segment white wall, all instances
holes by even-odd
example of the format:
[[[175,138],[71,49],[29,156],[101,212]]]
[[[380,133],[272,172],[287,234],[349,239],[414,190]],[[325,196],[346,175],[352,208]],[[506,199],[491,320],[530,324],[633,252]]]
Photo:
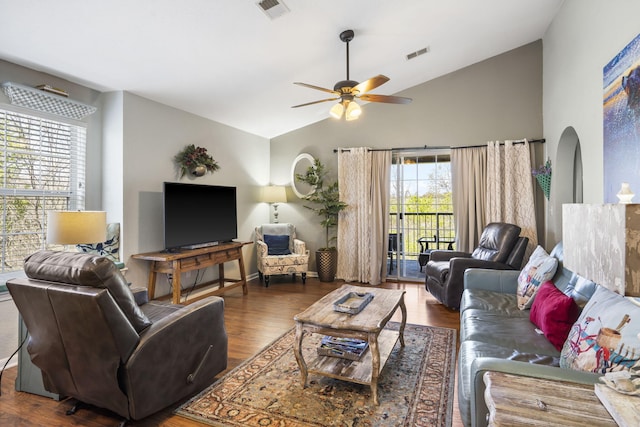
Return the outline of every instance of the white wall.
[[[556,162],[556,155],[561,134],[569,125],[576,129],[580,142],[584,174],[584,203],[603,203],[603,67],[633,39],[639,34],[640,0],[603,1],[599,0],[566,0],[544,36],[543,41],[543,115],[547,154],[551,159],[553,168],[567,167]],[[562,210],[560,204],[554,203],[553,186],[548,215],[547,246],[562,240]]]
[[[110,92],[102,94],[101,98],[102,104],[101,109],[102,121],[106,124],[102,129],[102,169],[104,176],[102,192],[102,205],[107,213],[107,223],[116,222],[121,223],[121,235],[124,209],[122,196],[124,185],[123,160],[123,98],[123,92]]]
[[[237,186],[238,239],[252,242],[254,225],[264,222],[268,215],[268,205],[258,202],[258,189],[269,182],[269,147],[268,140],[126,92],[123,95],[123,191],[122,249],[125,261],[128,267],[127,278],[138,285],[147,286],[148,264],[144,261],[130,259],[130,255],[137,253],[163,250],[162,213],[162,182],[179,180],[173,158],[187,143],[205,147],[220,166],[220,170],[200,178],[183,177],[182,181],[203,184]],[[252,271],[256,271],[253,244],[244,247],[246,268]],[[165,280],[158,282],[158,294],[168,293],[168,285]],[[231,265],[227,268],[230,278],[237,273],[237,267]],[[194,278],[187,278],[185,283],[189,283]],[[206,274],[217,274],[217,270]]]

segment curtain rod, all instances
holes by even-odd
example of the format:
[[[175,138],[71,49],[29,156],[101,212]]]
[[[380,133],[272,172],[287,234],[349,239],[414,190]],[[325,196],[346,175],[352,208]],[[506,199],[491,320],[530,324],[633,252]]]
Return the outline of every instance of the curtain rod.
[[[458,146],[460,147],[442,146],[429,146],[425,145],[422,147],[403,147],[393,148],[373,149],[369,149],[369,151],[405,151],[427,149],[453,149],[472,148],[485,147],[488,145],[484,144],[485,145]],[[540,139],[527,140],[528,143],[545,143],[546,141],[544,138]],[[339,151],[350,151],[350,149],[337,149],[337,148],[332,151],[335,153]],[[525,140],[520,140],[518,141],[514,141],[514,144],[523,144]],[[500,143],[500,145],[504,145],[504,143]]]

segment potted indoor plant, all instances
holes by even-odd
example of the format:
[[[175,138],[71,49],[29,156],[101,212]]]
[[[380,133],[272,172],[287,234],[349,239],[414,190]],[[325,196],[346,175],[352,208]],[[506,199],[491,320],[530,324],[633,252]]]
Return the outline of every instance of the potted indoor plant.
[[[185,174],[190,173],[198,177],[202,176],[207,172],[214,172],[219,169],[218,163],[208,153],[206,148],[202,147],[197,147],[193,144],[191,144],[186,146],[183,150],[176,155],[174,159],[178,166],[181,179]]]
[[[330,243],[337,239],[331,234],[331,230],[337,226],[339,212],[346,208],[347,204],[339,200],[339,189],[337,181],[329,184],[325,184],[325,179],[328,172],[319,160],[315,159],[314,164],[308,168],[305,174],[296,174],[296,179],[309,185],[315,189],[312,193],[303,198],[313,205],[304,207],[314,211],[321,219],[320,224],[325,228],[325,246],[316,250],[316,266],[319,278],[322,282],[330,282],[334,280],[337,267],[337,248]]]

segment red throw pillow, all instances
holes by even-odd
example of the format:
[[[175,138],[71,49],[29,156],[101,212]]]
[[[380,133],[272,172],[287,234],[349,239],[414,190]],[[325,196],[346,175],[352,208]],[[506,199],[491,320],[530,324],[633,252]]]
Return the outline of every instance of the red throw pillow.
[[[562,293],[551,281],[547,281],[539,289],[530,311],[530,321],[538,327],[544,334],[547,339],[559,350],[561,350],[570,330],[572,326],[579,316],[579,308],[572,298]]]

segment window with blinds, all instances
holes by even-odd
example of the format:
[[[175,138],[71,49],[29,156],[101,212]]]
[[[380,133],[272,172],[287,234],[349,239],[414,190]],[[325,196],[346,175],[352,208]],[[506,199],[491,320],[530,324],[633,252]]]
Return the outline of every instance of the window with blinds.
[[[82,126],[0,109],[0,196],[2,200],[2,211],[0,215],[0,273],[22,270],[24,257],[45,247],[47,210],[84,210],[86,128]]]

